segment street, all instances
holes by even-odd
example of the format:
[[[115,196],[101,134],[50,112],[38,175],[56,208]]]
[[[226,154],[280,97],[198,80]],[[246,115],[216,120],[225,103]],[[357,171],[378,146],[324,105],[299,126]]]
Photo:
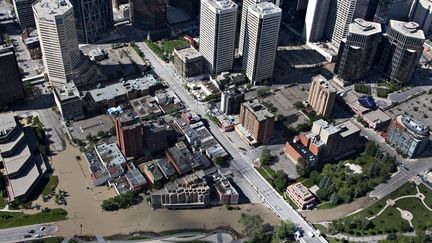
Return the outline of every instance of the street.
[[[11,242],[19,242],[27,240],[33,240],[38,238],[34,237],[37,235],[41,235],[42,236],[39,238],[44,238],[51,237],[54,233],[58,231],[58,227],[53,225],[45,225],[45,229],[41,231],[42,224],[38,225],[35,225],[19,227],[4,229],[0,230],[0,242],[4,243]],[[24,238],[24,235],[30,235],[33,237],[25,238]],[[33,230],[36,232],[32,233],[28,233],[29,230]]]
[[[248,181],[250,185],[246,183],[239,185],[243,191],[250,191],[252,187],[256,194],[283,220],[290,220],[297,225],[299,229],[305,233],[315,233],[315,229],[305,220],[298,214],[296,210],[291,207],[276,191],[252,166],[251,161],[247,161],[244,156],[227,138],[215,124],[209,123],[209,130],[214,136],[224,147],[232,157],[231,165],[230,165],[233,170],[238,172]],[[207,112],[205,106],[201,105],[190,96],[183,88],[180,80],[175,78],[172,68],[156,57],[143,42],[138,43],[137,44],[152,64],[155,71],[164,81],[168,83],[187,107],[204,117]],[[306,242],[328,242],[322,237],[311,237],[305,234],[303,238]]]

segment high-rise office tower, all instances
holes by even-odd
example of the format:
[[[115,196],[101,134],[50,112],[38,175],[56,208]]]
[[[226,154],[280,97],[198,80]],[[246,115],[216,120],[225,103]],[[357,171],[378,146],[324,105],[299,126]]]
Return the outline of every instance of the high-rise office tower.
[[[316,75],[318,76],[313,77],[308,97],[308,102],[318,115],[321,115],[327,117],[331,114],[333,108],[337,93],[336,89],[330,84],[330,82],[321,75]]]
[[[67,0],[58,1],[54,0],[39,0],[33,6],[33,10],[43,55],[43,61],[45,69],[48,75],[49,81],[57,83],[66,83],[71,81],[75,78],[74,69],[80,64],[80,52],[78,46],[78,42],[73,9],[72,4]]]
[[[13,47],[0,47],[0,105],[4,105],[24,98],[25,94],[20,72],[14,51]]]
[[[13,3],[16,16],[22,30],[23,29],[30,27],[35,27],[35,22],[32,8],[32,4],[36,1],[34,0],[13,0]]]
[[[111,0],[71,0],[74,10],[74,15],[76,20],[77,28],[78,39],[80,43],[91,43],[95,42],[105,35],[109,33],[112,29],[114,24],[113,17],[113,9]]]
[[[354,22],[349,25],[347,37],[341,40],[338,56],[335,67],[334,73],[338,75],[345,80],[350,81],[354,81],[364,77],[368,74],[373,63],[376,51],[381,39],[381,25],[378,23],[369,22],[362,19],[355,19]]]
[[[369,0],[330,0],[330,4],[326,24],[324,35],[328,39],[338,48],[342,39],[345,38],[348,30],[348,25],[353,22],[354,18],[360,18],[364,19],[366,15],[369,4]]]
[[[431,33],[432,19],[432,2],[428,0],[418,0],[418,2],[416,1],[413,5],[412,11],[410,19],[414,22],[418,23],[425,34],[427,35]]]
[[[321,40],[323,37],[325,26],[326,24],[328,11],[330,3],[330,0],[310,0],[307,6],[303,36],[306,42],[315,42]]]
[[[200,29],[200,52],[202,53],[204,60],[204,68],[210,73],[218,73],[231,70],[233,65],[237,14],[237,4],[229,0],[202,0],[201,4]]]
[[[425,40],[425,36],[419,25],[414,22],[405,22],[393,20],[390,20],[389,26],[386,35],[383,36],[384,40],[383,42],[382,53],[380,53],[378,63],[378,68],[389,77],[391,81],[401,84],[409,82],[422,54],[423,48],[423,44]]]
[[[386,24],[391,20],[407,21],[410,13],[413,2],[418,1],[416,0],[379,0],[378,3],[374,19],[374,22],[378,22],[381,23]]]
[[[168,1],[166,0],[130,0],[129,3],[130,15],[131,21],[136,27],[148,30],[158,30],[166,28],[166,9]]]
[[[269,2],[263,2],[249,7],[245,32],[243,60],[243,68],[249,81],[255,84],[267,79],[272,78],[275,59],[278,41],[278,37],[280,26],[282,10],[274,4]]]

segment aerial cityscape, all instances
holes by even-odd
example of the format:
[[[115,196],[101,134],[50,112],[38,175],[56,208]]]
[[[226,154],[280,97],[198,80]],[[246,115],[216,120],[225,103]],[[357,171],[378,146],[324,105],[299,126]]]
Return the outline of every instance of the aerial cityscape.
[[[432,0],[0,0],[0,242],[45,242],[49,243],[98,242],[228,242],[275,243],[281,242],[326,243],[345,242],[420,243],[432,241]]]

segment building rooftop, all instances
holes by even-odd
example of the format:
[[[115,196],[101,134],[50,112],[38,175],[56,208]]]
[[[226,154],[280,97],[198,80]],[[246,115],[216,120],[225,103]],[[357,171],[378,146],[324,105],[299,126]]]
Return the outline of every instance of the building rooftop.
[[[418,120],[414,118],[409,115],[405,114],[395,117],[399,123],[404,125],[406,129],[418,135],[425,136],[429,134],[429,129],[425,124]]]
[[[237,4],[232,1],[228,0],[203,0],[203,2],[205,2],[209,5],[213,7],[214,9],[219,10],[228,10],[232,9],[237,8]]]
[[[391,120],[391,117],[389,116],[381,110],[379,109],[365,113],[364,116],[365,116],[367,120],[377,123],[383,123],[388,121]]]
[[[105,163],[108,168],[111,165],[121,165],[126,163],[127,162],[117,145],[118,144],[114,143],[108,144],[104,143],[96,146],[95,147],[96,152],[103,163]]]
[[[146,171],[152,175],[154,179],[154,181],[157,181],[162,180],[164,176],[163,175],[159,169],[157,163],[155,162],[151,162],[147,164],[146,165]]]
[[[25,169],[20,175],[19,177],[9,178],[9,185],[13,195],[10,195],[10,198],[20,197],[26,194],[30,190],[33,185],[47,169],[45,164],[41,155],[37,155],[33,157],[34,163],[29,164]]]
[[[49,16],[51,15],[52,16],[64,14],[65,12],[73,7],[69,0],[38,0],[40,1],[36,1],[33,5],[34,9],[38,12],[39,15],[42,14]],[[43,16],[39,16],[40,19]]]
[[[137,168],[135,168],[127,172],[125,176],[129,183],[133,185],[131,186],[138,186],[146,184],[147,182],[145,178]]]
[[[274,15],[277,14],[281,14],[282,12],[282,11],[279,7],[274,4],[273,3],[264,1],[256,4],[249,7],[248,11],[255,13],[261,17]]]
[[[182,61],[182,62],[186,63],[189,61],[187,60],[192,60],[198,58],[202,58],[202,54],[194,48],[193,47],[189,47],[187,48],[179,49],[175,49],[174,52]]]
[[[11,111],[10,113],[1,113],[0,116],[0,138],[10,133],[17,125],[14,115]]]
[[[354,124],[350,121],[346,121],[334,127],[339,130],[339,134],[343,137],[346,137],[351,135],[352,134],[360,132],[360,129]]]
[[[293,188],[297,195],[298,195],[304,200],[314,196],[312,194],[307,187],[305,187],[302,183],[298,182],[298,183],[293,184],[289,186],[289,188]]]
[[[355,19],[353,23],[349,24],[349,33],[353,33],[363,35],[370,35],[374,34],[381,33],[381,25],[378,23],[366,21],[362,19],[358,18],[356,19]]]
[[[393,29],[402,34],[406,36],[418,39],[425,39],[425,37],[424,33],[418,24],[414,22],[406,22],[394,20],[390,20],[389,26]]]
[[[116,84],[109,85],[105,87],[97,89],[91,90],[89,92],[93,99],[96,103],[108,100],[110,100],[123,95],[126,95],[126,90],[121,83],[114,83]]]
[[[128,80],[122,82],[123,85],[128,91],[133,90],[147,90],[151,87],[156,86],[161,84],[161,82],[159,80],[155,79],[153,75],[149,74],[147,74],[142,77],[134,79]]]
[[[321,87],[329,92],[337,92],[336,88],[331,84],[329,80],[327,80],[324,76],[320,75],[317,75],[312,78],[314,80],[312,81],[318,80],[320,84]]]
[[[57,95],[58,98],[62,101],[70,99],[79,98],[80,96],[79,90],[77,88],[73,82],[71,83],[67,83],[62,86],[56,87],[55,86],[55,91]]]
[[[165,178],[169,179],[168,178],[176,173],[175,169],[174,168],[170,162],[166,159],[159,159],[161,160],[156,160],[156,162],[160,170],[165,177]]]
[[[177,142],[175,146],[168,148],[168,151],[180,171],[180,175],[191,171],[193,168],[192,169],[193,156],[187,147],[183,142]]]
[[[243,103],[241,104],[246,108],[255,116],[258,121],[263,121],[267,119],[268,118],[274,118],[274,114],[273,114],[264,106],[260,103],[258,99],[254,99]]]

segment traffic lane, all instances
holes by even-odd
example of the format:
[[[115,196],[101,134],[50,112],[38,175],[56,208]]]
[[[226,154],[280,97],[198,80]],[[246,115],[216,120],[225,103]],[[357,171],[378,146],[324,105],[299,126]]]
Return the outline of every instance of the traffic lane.
[[[41,225],[34,225],[19,227],[4,229],[0,230],[0,242],[19,242],[19,241],[35,239],[36,234],[37,235],[41,235],[40,239],[41,238],[44,238],[49,237],[53,234],[58,231],[58,227],[57,226],[49,225],[45,225],[39,224]],[[24,238],[25,235],[30,235],[32,236],[28,238]],[[40,230],[42,226],[45,226],[44,230]],[[30,230],[34,230],[34,233],[29,233]]]

